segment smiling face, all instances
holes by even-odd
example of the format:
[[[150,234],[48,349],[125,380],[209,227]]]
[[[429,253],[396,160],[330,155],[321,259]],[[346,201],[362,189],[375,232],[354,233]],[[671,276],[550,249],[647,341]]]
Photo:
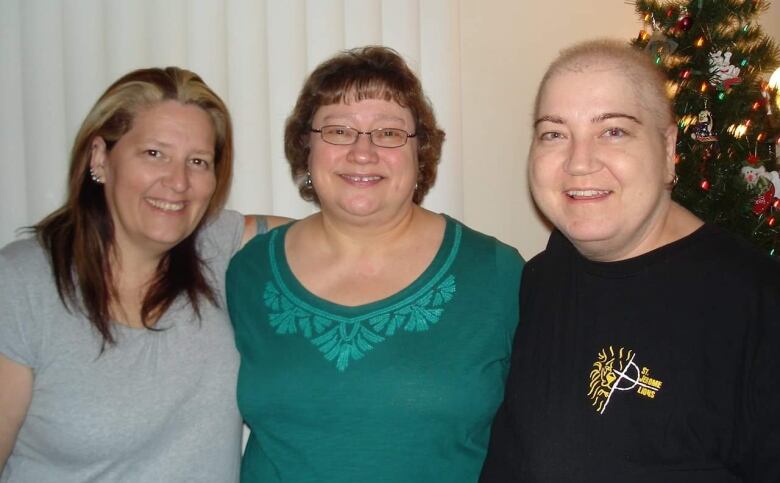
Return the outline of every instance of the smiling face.
[[[104,183],[106,202],[113,221],[115,248],[125,256],[159,256],[169,250],[192,233],[204,215],[216,187],[214,167],[215,149],[215,134],[209,115],[199,107],[172,101],[165,101],[139,111],[133,119],[132,128],[119,139],[109,152],[100,136],[93,140],[90,167]]]
[[[417,142],[415,138],[409,138],[404,146],[393,148],[378,147],[371,143],[367,135],[360,135],[356,143],[349,145],[333,145],[322,140],[319,134],[313,132],[309,137],[310,148],[309,167],[313,183],[323,214],[344,217],[353,220],[384,221],[404,214],[413,208],[413,198],[418,171]],[[415,127],[411,111],[394,102],[376,99],[365,100],[321,106],[315,113],[311,125],[318,129],[327,125],[342,125],[366,132],[381,128],[398,128],[414,135]]]
[[[548,79],[540,94],[534,136],[529,155],[529,178],[534,199],[543,213],[586,257],[596,260],[611,261],[633,257],[655,248],[662,233],[671,202],[668,186],[674,175],[674,148],[676,137],[676,125],[661,126],[656,115],[640,103],[636,85],[616,66],[597,65],[578,70],[561,70]]]

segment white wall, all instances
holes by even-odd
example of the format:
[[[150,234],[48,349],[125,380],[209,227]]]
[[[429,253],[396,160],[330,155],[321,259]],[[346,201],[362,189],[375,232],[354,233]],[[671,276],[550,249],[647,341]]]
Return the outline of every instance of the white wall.
[[[621,0],[567,0],[534,2],[517,0],[397,0],[387,3],[381,39],[390,39],[404,53],[423,46],[410,62],[421,70],[421,76],[449,136],[442,164],[443,181],[432,194],[428,206],[460,216],[466,223],[516,246],[527,259],[543,249],[549,231],[535,213],[527,192],[525,162],[530,136],[531,103],[538,82],[547,64],[563,46],[594,36],[612,36],[628,40],[636,35],[642,26],[631,5]],[[63,159],[75,131],[34,125],[12,113],[21,108],[22,99],[17,94],[24,79],[38,80],[26,90],[35,89],[36,108],[49,122],[77,123],[72,104],[88,106],[109,81],[127,69],[109,58],[105,75],[86,67],[88,60],[111,44],[63,61],[54,55],[56,44],[32,64],[45,67],[45,72],[20,72],[26,63],[17,44],[72,24],[73,6],[137,11],[136,3],[113,0],[21,0],[0,0],[0,99],[4,108],[0,112],[0,246],[9,241],[14,228],[37,221],[39,213],[52,210],[60,202],[49,198],[64,185],[65,167],[45,164]],[[264,193],[262,179],[274,178],[272,184],[289,183],[282,159],[260,160],[280,156],[280,118],[258,116],[252,106],[282,101],[251,94],[251,87],[263,82],[288,85],[287,90],[296,91],[302,71],[314,67],[286,66],[284,52],[272,46],[265,52],[228,48],[228,64],[240,64],[246,73],[226,80],[220,70],[223,66],[208,62],[192,66],[219,89],[225,89],[240,132],[233,205],[248,210],[300,216],[300,205],[283,202]],[[251,0],[202,1],[168,0],[159,3],[169,24],[184,5],[195,23],[224,11],[231,24],[246,23],[254,11],[268,21],[256,28],[256,37],[235,41],[232,29],[226,36],[229,45],[261,45],[283,26],[287,37],[311,30],[327,33],[330,29],[318,9],[326,0],[267,1]],[[343,37],[376,38],[372,24],[353,18],[369,7],[378,10],[378,0],[346,0],[343,6],[349,15],[335,17]],[[310,38],[284,40],[284,48],[309,42],[313,61],[328,55],[322,50],[339,48],[351,40],[337,36],[328,44],[309,33]],[[26,177],[43,177],[42,185],[53,189],[28,191],[28,206],[22,206],[6,193],[24,182]],[[308,25],[294,31],[284,27],[296,19],[273,17],[299,4],[310,10]],[[168,63],[177,45],[161,41],[146,63]],[[764,17],[764,31],[776,37],[780,34],[780,7],[774,6]],[[263,63],[263,56],[274,55],[271,72],[243,60],[255,56]],[[100,28],[80,16],[80,36],[85,30],[100,39]],[[391,5],[418,12],[418,17],[393,18]],[[39,134],[23,147],[16,141],[25,127]],[[46,92],[65,91],[65,104],[47,101]],[[248,142],[272,145],[272,149],[252,150]],[[30,20],[30,15],[46,17],[51,25]],[[129,15],[106,15],[119,24]],[[403,21],[418,24],[401,30],[396,26]],[[292,93],[281,98],[290,109]],[[65,27],[66,42],[76,35]],[[209,55],[209,45],[198,48]],[[283,197],[295,192],[285,187]],[[47,30],[39,33],[27,25]],[[64,79],[66,86],[53,79]]]
[[[525,258],[529,258],[544,248],[549,231],[537,214],[529,196],[526,181],[525,162],[530,140],[532,105],[537,85],[549,63],[561,49],[574,42],[597,36],[608,36],[626,39],[636,36],[642,25],[632,6],[618,0],[596,0],[588,2],[578,0],[529,2],[498,0],[463,0],[461,4],[462,31],[463,139],[465,210],[466,222],[517,247]]]
[[[618,37],[628,40],[636,36],[643,25],[635,13],[633,4],[619,0],[568,0],[531,2],[506,0],[461,0],[461,41],[464,184],[465,221],[473,227],[494,235],[518,248],[524,257],[529,258],[544,248],[549,230],[539,218],[529,198],[526,182],[525,163],[530,140],[531,110],[536,88],[546,67],[559,50],[574,42],[600,36]],[[761,17],[763,31],[776,39],[780,38],[780,0]]]

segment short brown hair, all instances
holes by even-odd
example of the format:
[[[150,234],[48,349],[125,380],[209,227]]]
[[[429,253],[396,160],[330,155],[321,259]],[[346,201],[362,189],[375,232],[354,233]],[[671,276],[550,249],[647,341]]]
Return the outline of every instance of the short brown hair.
[[[308,141],[311,133],[311,122],[317,110],[322,106],[366,99],[381,99],[394,102],[411,111],[415,124],[415,132],[418,144],[419,171],[413,201],[419,205],[434,183],[445,134],[437,125],[432,106],[424,94],[420,81],[397,52],[387,47],[368,46],[344,51],[320,64],[307,78],[285,127],[285,154],[290,165],[292,177],[299,184],[299,191],[303,199],[319,203],[314,187],[305,183],[305,176],[308,170],[309,145]]]
[[[534,103],[534,120],[539,117],[539,104],[542,93],[549,79],[564,71],[580,72],[596,66],[610,67],[619,67],[621,72],[629,79],[634,87],[637,97],[642,106],[652,112],[660,128],[664,129],[675,122],[671,103],[667,94],[666,87],[667,78],[661,69],[656,65],[648,54],[631,46],[626,42],[613,39],[594,39],[575,44],[561,51],[558,57],[551,63],[540,82]]]
[[[168,100],[199,107],[210,117],[215,133],[215,170],[216,186],[206,213],[192,234],[169,251],[162,259],[145,295],[140,315],[144,325],[150,327],[181,293],[185,294],[198,316],[200,295],[216,305],[217,300],[203,272],[205,268],[197,252],[195,237],[203,223],[223,207],[228,195],[232,174],[233,145],[231,120],[225,104],[195,73],[176,67],[139,69],[124,75],[107,89],[88,113],[78,132],[71,152],[67,196],[65,204],[33,227],[39,240],[49,256],[59,296],[66,308],[76,308],[85,314],[106,343],[114,344],[109,306],[116,295],[109,260],[114,241],[114,224],[106,202],[103,185],[92,180],[89,171],[92,144],[95,137],[102,137],[109,151],[131,128],[136,115],[142,110]]]

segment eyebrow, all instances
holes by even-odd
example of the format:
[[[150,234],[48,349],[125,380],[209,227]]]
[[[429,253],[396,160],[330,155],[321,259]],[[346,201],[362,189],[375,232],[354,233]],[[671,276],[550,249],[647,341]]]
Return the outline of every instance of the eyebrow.
[[[142,141],[145,143],[148,143],[156,145],[163,149],[167,149],[173,146],[173,144],[164,142],[158,139],[154,138],[148,138]],[[192,151],[193,154],[200,155],[215,155],[215,149],[199,149],[197,148]]]
[[[595,117],[590,121],[595,122],[599,122],[610,119],[617,118],[624,118],[632,121],[639,125],[642,125],[642,122],[636,117],[628,114],[622,113],[616,112],[618,113],[605,113]]]
[[[641,126],[642,122],[636,117],[628,114],[615,112],[601,114],[591,119],[592,124],[615,118],[624,118],[632,121]],[[535,120],[533,126],[536,127],[539,123],[546,122],[550,122],[556,124],[564,124],[564,120],[560,117],[556,116],[546,115]]]
[[[387,114],[379,114],[373,117],[375,121],[395,121],[400,122],[406,124],[406,120],[400,117],[392,115]],[[355,115],[351,114],[340,114],[336,113],[325,116],[323,119],[324,122],[335,119],[349,119],[353,121],[355,120]]]
[[[562,118],[556,116],[552,116],[546,115],[535,120],[533,126],[535,127],[539,124],[543,122],[549,122],[557,124],[564,124],[564,122]]]

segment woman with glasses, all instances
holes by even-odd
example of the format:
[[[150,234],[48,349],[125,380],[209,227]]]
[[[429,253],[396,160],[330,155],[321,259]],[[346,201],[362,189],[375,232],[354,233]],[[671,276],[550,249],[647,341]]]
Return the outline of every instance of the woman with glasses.
[[[433,213],[419,206],[434,182],[444,136],[413,72],[392,49],[368,46],[339,54],[317,67],[305,83],[285,130],[286,154],[302,197],[319,205],[320,211],[298,222],[254,239],[232,260],[227,277],[228,303],[242,360],[238,386],[239,408],[251,431],[242,466],[242,481],[393,482],[438,481],[475,482],[486,452],[490,423],[502,396],[512,338],[518,318],[518,292],[522,261],[517,251],[444,215]]]

